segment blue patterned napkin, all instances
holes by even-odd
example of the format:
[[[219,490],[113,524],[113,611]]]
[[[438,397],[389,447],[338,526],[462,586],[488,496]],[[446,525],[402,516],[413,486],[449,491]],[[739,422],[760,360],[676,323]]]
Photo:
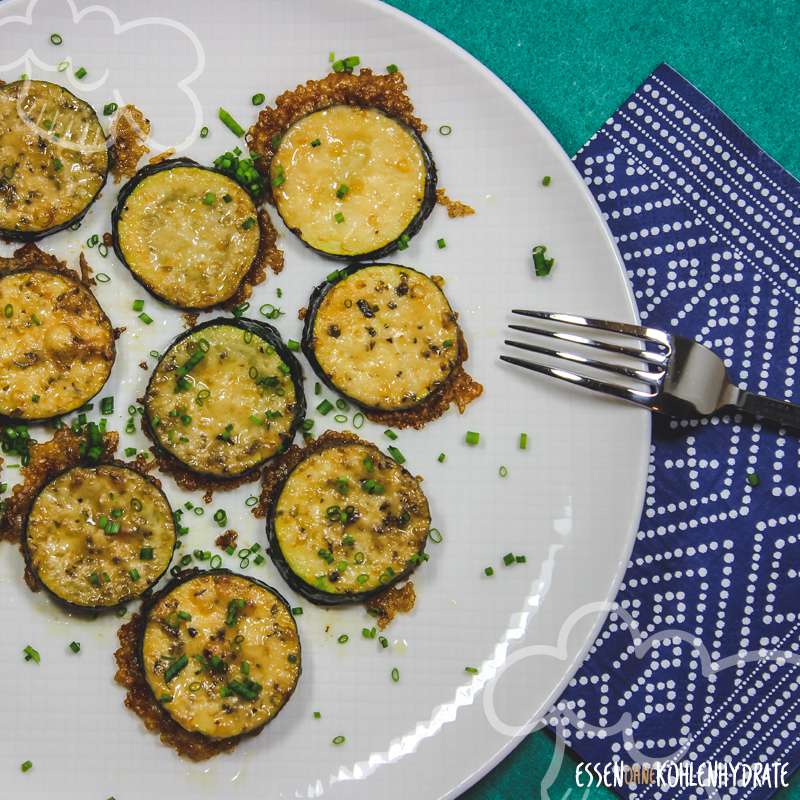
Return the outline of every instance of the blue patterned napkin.
[[[647,761],[669,757],[680,761],[789,762],[791,771],[800,764],[800,521],[800,439],[739,418],[670,423],[655,418],[650,470],[640,530],[615,607],[582,667],[550,714],[549,723],[586,762]],[[661,65],[574,158],[618,242],[644,324],[678,332],[710,346],[725,359],[731,378],[752,390],[800,403],[797,369],[800,336],[800,183],[763,152],[719,109],[670,67]],[[616,791],[636,800],[717,797],[711,790],[630,786]],[[774,788],[721,790],[720,797],[767,798]]]

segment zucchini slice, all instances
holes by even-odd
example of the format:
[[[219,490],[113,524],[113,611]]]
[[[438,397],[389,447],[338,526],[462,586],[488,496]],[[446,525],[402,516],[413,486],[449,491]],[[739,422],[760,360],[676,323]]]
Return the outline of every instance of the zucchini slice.
[[[276,590],[254,579],[224,570],[214,570],[177,578],[147,608],[141,634],[140,659],[147,684],[165,712],[185,730],[215,739],[255,733],[275,717],[291,697],[301,674],[301,648],[296,624],[286,601]]]
[[[102,464],[94,467],[76,466],[62,472],[44,486],[34,500],[26,522],[23,544],[27,564],[42,585],[56,598],[69,606],[90,609],[113,607],[140,596],[158,581],[168,568],[176,543],[176,531],[172,511],[165,495],[153,480],[128,467],[115,464]]]
[[[299,363],[272,326],[255,320],[219,318],[187,330],[173,342],[151,376],[144,402],[148,427],[159,446],[193,472],[220,478],[234,478],[254,469],[283,450],[290,444],[305,413],[305,401],[302,389],[302,375]]]
[[[220,171],[202,166],[189,159],[171,159],[142,169],[123,187],[112,215],[112,233],[115,252],[137,280],[152,294],[170,305],[186,309],[204,309],[223,303],[233,297],[259,255],[262,233],[255,204],[248,192],[237,182]]]
[[[109,167],[109,160],[106,137],[94,109],[62,87],[49,82],[21,80],[0,87],[0,236],[7,239],[32,241],[61,230],[80,221],[105,184]]]
[[[82,406],[102,388],[110,374],[115,358],[114,332],[110,322],[92,294],[76,277],[42,268],[25,268],[0,275],[0,415],[25,420],[38,420],[65,414]]]
[[[305,322],[302,347],[315,372],[331,388],[368,410],[410,410],[426,400],[440,388],[460,362],[460,335],[456,316],[442,290],[433,279],[411,268],[390,264],[372,264],[350,267],[333,274],[312,293]]]
[[[393,251],[417,232],[435,204],[436,172],[430,151],[419,135],[405,124],[377,109],[345,105],[335,105],[307,115],[293,123],[284,134],[270,165],[272,192],[278,212],[287,226],[308,246],[324,256],[348,260],[375,259]]]
[[[362,601],[408,576],[420,562],[430,528],[430,514],[428,502],[416,478],[373,445],[355,438],[351,441],[323,443],[319,447],[311,446],[308,454],[291,471],[276,491],[269,515],[268,530],[271,557],[282,576],[294,589],[315,603],[329,605]]]

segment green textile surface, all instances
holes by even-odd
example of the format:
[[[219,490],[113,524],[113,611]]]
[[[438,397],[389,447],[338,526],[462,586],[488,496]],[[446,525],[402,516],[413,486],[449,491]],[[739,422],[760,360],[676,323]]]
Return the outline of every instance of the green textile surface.
[[[797,89],[800,57],[797,35],[800,25],[800,4],[795,0],[603,0],[591,2],[572,0],[493,0],[458,2],[445,0],[389,0],[390,4],[418,18],[465,48],[515,90],[546,124],[571,156],[661,61],[669,63],[721,107],[758,145],[795,175],[800,175],[800,150],[796,143],[796,132],[800,127],[800,93]],[[540,788],[554,751],[553,739],[540,731],[530,736],[501,764],[462,797],[466,800],[535,800],[548,795],[553,800],[602,800],[615,797],[610,791],[576,789],[574,778],[576,760],[567,752],[558,777],[544,796]],[[776,800],[800,800],[800,773],[789,787],[776,795]]]

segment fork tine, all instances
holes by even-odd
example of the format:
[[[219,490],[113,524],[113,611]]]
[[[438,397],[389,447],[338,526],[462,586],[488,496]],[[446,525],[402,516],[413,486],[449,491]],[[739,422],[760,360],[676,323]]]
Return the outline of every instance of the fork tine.
[[[529,333],[545,337],[554,338],[574,344],[578,344],[600,350],[617,353],[639,359],[655,365],[662,366],[666,360],[666,354],[659,352],[654,352],[605,342],[601,340],[570,333],[549,330],[523,325],[509,324],[509,328],[522,332]]]
[[[570,314],[529,310],[513,309],[513,314],[583,327],[606,331],[636,338],[643,338],[669,348],[669,339],[666,333],[652,328],[626,323],[603,320]]]
[[[566,370],[558,369],[509,356],[500,355],[501,360],[510,364],[517,366],[596,391],[624,399],[645,407],[651,407],[656,394],[652,392],[640,391],[594,379]]]
[[[664,375],[664,371],[656,372],[644,371],[585,357],[577,354],[553,349],[533,344],[508,340],[504,340],[506,345],[552,357],[570,361],[597,369],[604,370],[631,378],[653,385],[657,383]]]

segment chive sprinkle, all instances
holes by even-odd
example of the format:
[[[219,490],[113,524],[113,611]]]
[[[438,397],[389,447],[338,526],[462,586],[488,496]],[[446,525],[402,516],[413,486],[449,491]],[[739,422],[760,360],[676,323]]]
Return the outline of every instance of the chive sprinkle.
[[[750,472],[747,476],[747,483],[752,487],[757,487],[760,483],[760,479],[756,473]]]
[[[320,719],[321,717],[321,712],[317,711],[314,711],[313,714],[314,719]]]
[[[236,121],[228,111],[221,107],[218,109],[218,117],[229,130],[237,137],[241,137],[245,132],[241,125]]]
[[[443,451],[437,456],[437,461],[440,463],[444,463],[446,459],[446,455]]]
[[[202,202],[207,205],[211,206],[215,203],[216,198],[215,194],[211,192],[208,192],[203,195]]]
[[[300,350],[300,344],[297,340],[289,339],[287,342],[288,349],[297,352]]]
[[[339,224],[343,223],[345,219],[345,218],[342,212],[337,212],[334,216],[335,221]]]
[[[428,534],[429,538],[435,543],[441,543],[443,540],[443,536],[440,531],[436,528],[430,528]]]
[[[508,553],[503,556],[503,563],[507,566],[509,566],[516,562],[513,553]]]
[[[152,317],[151,317],[146,313],[144,312],[140,314],[139,313],[138,317],[143,323],[148,325],[152,323],[153,321]]]
[[[265,95],[262,93],[256,93],[251,97],[251,101],[254,106],[262,105],[265,101]]]
[[[344,644],[348,642],[349,641],[349,637],[347,634],[343,634],[339,636],[337,640],[339,644]]]
[[[444,238],[441,238],[437,240],[437,247],[440,249],[445,249],[446,247],[446,242]]]
[[[58,33],[54,33],[50,35],[50,41],[53,45],[58,46],[63,43],[63,37]]]
[[[83,67],[81,67],[77,70],[76,70],[74,74],[77,79],[83,79],[87,74],[87,70]]]
[[[154,556],[154,549],[151,547],[146,547],[140,549],[139,555],[141,560],[146,561],[153,560]]]
[[[398,436],[398,434],[392,430],[391,429],[387,429],[384,431],[384,435],[391,440],[397,440]]]
[[[547,175],[542,178],[542,184],[545,188],[551,184],[551,176]]]
[[[337,745],[337,746],[342,744],[345,743],[346,739],[343,735],[338,735],[332,739],[332,744]]]
[[[493,567],[489,566],[487,566],[484,570],[485,575],[490,577],[494,575],[494,571]]]
[[[440,126],[438,130],[441,135],[446,136],[451,134],[453,129],[450,125],[445,124]]]
[[[519,437],[519,449],[523,450],[527,450],[528,438],[528,433],[521,433]]]
[[[507,467],[503,465],[499,468],[498,472],[500,477],[503,478],[507,477],[508,473],[508,471]]]
[[[392,669],[391,673],[391,677],[393,682],[399,682],[400,676],[399,669],[395,667],[395,668]]]
[[[32,661],[37,664],[41,664],[41,657],[39,652],[29,644],[23,649],[23,653],[25,657],[25,661]]]
[[[467,431],[465,439],[466,443],[471,446],[474,446],[478,444],[480,439],[480,433],[472,431]]]
[[[388,648],[389,644],[388,639],[384,636],[379,636],[378,639],[379,643],[380,643],[382,648],[384,649]]]
[[[22,763],[20,768],[23,773],[27,772],[32,769],[33,765],[33,761],[27,760],[26,761]]]
[[[466,668],[465,666],[465,671],[469,674],[478,674],[479,670],[475,667],[467,666]]]
[[[336,194],[337,198],[342,199],[347,195],[349,191],[349,187],[344,184],[340,184],[337,189]]]
[[[213,516],[214,521],[221,527],[224,527],[227,523],[227,515],[225,509],[218,509]]]
[[[104,105],[103,110],[103,115],[110,116],[118,110],[118,104],[115,102],[111,102]]]
[[[167,669],[164,674],[164,679],[167,684],[182,671],[188,664],[188,657],[184,654],[174,661],[172,663]]]
[[[544,277],[549,275],[555,263],[554,258],[549,258],[545,255],[547,248],[543,245],[538,245],[532,248],[532,256],[534,264],[534,271],[536,276],[540,277]]]
[[[200,138],[205,138],[207,137],[209,133],[209,129],[207,126],[203,126],[200,131]]]
[[[395,64],[391,64],[386,66],[386,72],[389,74],[393,74],[398,72],[399,70],[398,66]]]
[[[397,448],[393,446],[390,446],[387,448],[388,452],[395,461],[397,463],[401,465],[406,461],[405,457],[401,451]]]
[[[144,300],[140,299],[135,299],[132,304],[132,310],[136,312],[141,312],[144,308]]]
[[[323,415],[327,415],[334,407],[332,403],[327,399],[323,399],[318,405],[316,409],[319,413]]]
[[[319,138],[312,140],[310,143],[311,147],[315,148],[321,146],[321,142]]]

